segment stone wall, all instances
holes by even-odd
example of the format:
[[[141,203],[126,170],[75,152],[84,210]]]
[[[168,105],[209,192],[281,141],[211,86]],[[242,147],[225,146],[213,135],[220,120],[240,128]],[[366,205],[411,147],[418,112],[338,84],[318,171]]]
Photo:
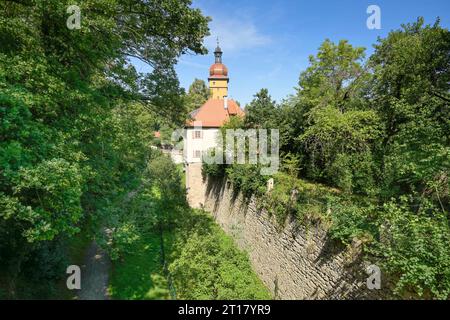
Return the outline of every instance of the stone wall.
[[[204,205],[205,201],[206,184],[203,179],[202,172],[202,163],[189,163],[185,165],[186,188],[187,190],[187,200],[189,204],[192,208],[200,208]]]
[[[255,199],[245,200],[240,194],[236,194],[228,182],[209,180],[206,184],[205,210],[209,211],[227,234],[233,237],[240,248],[247,251],[254,269],[276,299],[376,299],[389,296],[386,290],[369,290],[366,285],[367,275],[364,271],[368,264],[357,259],[353,261],[351,251],[339,243],[333,242],[320,226],[305,227],[291,220],[287,221],[285,227],[279,227],[273,217],[269,216],[267,212],[257,210]]]

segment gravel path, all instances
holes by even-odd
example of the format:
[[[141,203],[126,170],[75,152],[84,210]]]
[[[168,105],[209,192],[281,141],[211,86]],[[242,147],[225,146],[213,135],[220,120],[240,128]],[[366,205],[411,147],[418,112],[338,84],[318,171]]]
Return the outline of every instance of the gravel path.
[[[81,289],[78,294],[77,298],[80,300],[108,300],[109,296],[107,291],[109,280],[109,273],[111,265],[110,259],[104,251],[93,241],[87,250],[84,263],[81,268]]]

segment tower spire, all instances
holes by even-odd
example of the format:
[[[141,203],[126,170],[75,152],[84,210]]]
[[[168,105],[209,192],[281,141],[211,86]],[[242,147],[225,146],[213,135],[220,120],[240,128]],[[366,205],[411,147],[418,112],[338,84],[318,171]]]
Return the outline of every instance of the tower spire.
[[[216,38],[217,46],[214,52],[215,58],[215,63],[222,63],[222,51],[219,45],[219,39],[218,37]]]

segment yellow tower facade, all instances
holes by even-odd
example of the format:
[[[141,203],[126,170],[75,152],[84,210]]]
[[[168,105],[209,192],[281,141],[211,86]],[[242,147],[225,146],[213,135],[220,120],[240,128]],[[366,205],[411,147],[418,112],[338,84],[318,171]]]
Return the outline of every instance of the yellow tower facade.
[[[211,66],[209,71],[210,75],[208,79],[211,97],[213,99],[222,99],[228,95],[228,85],[229,81],[228,74],[228,70],[226,66],[222,62],[222,51],[218,44],[214,52],[215,58],[215,63]]]
[[[223,99],[223,97],[228,96],[228,80],[216,79],[211,79],[210,77],[209,81],[209,85],[211,98],[216,99]]]

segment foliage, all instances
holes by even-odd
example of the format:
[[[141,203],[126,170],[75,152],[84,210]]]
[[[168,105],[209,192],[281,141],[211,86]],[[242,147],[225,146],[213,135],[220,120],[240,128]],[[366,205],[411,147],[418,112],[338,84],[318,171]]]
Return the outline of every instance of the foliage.
[[[298,174],[300,170],[300,157],[293,153],[287,152],[289,153],[285,154],[282,160],[282,170],[287,173],[292,177],[298,177]]]
[[[306,117],[311,109],[321,108],[330,106],[336,108],[342,112],[358,107],[358,96],[367,76],[367,73],[362,65],[365,54],[365,49],[360,47],[354,47],[345,40],[341,40],[337,45],[328,39],[321,44],[317,55],[309,58],[310,66],[300,75],[298,93]]]
[[[303,134],[299,138],[308,152],[310,159],[309,166],[312,177],[317,171],[317,178],[324,178],[333,182],[340,187],[346,186],[348,191],[352,191],[353,183],[353,174],[357,174],[360,172],[355,172],[358,168],[352,167],[353,163],[349,162],[344,164],[351,176],[337,175],[335,167],[343,164],[343,162],[351,157],[360,157],[364,154],[370,156],[370,142],[374,140],[379,135],[377,116],[373,111],[350,111],[343,113],[334,108],[326,107],[311,114],[314,124],[308,127]],[[346,185],[341,182],[345,179],[349,179],[351,182]],[[366,172],[366,176],[371,177],[372,173],[369,166],[369,172]],[[367,185],[356,191],[362,191],[368,189]],[[332,173],[336,176],[331,177]]]
[[[441,197],[448,199],[449,181],[448,177],[449,167],[449,128],[450,123],[448,117],[450,102],[448,94],[450,87],[449,81],[450,75],[449,69],[450,31],[439,26],[439,20],[433,25],[424,25],[424,20],[420,17],[416,23],[403,25],[401,30],[392,31],[386,39],[381,39],[375,47],[376,51],[369,61],[374,72],[373,105],[381,116],[386,128],[379,147],[382,158],[382,174],[384,185],[383,190],[387,198],[394,195],[392,191],[396,192],[400,190],[405,193],[416,191],[420,193],[424,192],[436,200]]]
[[[275,216],[280,226],[284,226],[287,217],[292,216],[297,218],[298,222],[306,224],[321,222],[326,223],[331,218],[327,216],[327,211],[331,204],[332,199],[338,198],[339,194],[338,190],[334,189],[315,183],[310,183],[284,172],[279,172],[273,176],[274,182],[274,186],[272,190],[260,195],[259,202],[259,207],[264,209]]]
[[[366,201],[362,201],[353,197],[330,197],[328,205],[330,211],[329,215],[331,219],[331,226],[329,233],[332,239],[338,239],[343,243],[348,245],[357,240],[369,243],[373,241],[378,237],[379,233],[377,226],[379,216],[379,212],[377,207],[371,203]]]
[[[248,196],[254,193],[258,195],[265,193],[267,181],[269,177],[267,176],[260,175],[261,165],[243,164],[234,164],[226,169],[227,176],[233,184],[236,189],[241,191]]]
[[[266,299],[271,298],[267,290],[252,270],[247,256],[235,246],[232,239],[225,234],[204,212],[191,213],[188,235],[185,239],[175,243],[173,252],[176,257],[170,265],[169,269],[173,276],[179,299],[217,299],[221,300],[240,299]]]
[[[194,79],[188,90],[188,92],[185,97],[186,101],[186,106],[188,114],[189,113],[199,108],[207,101],[210,96],[210,91],[208,87],[204,81],[199,79]]]
[[[282,226],[288,215],[296,216],[301,223],[322,222],[327,228],[331,237],[349,245],[355,241],[364,243],[364,252],[371,260],[375,260],[395,283],[395,293],[400,296],[448,299],[449,295],[449,254],[450,162],[449,108],[450,104],[450,31],[439,26],[439,19],[432,25],[426,25],[421,17],[414,23],[403,25],[401,29],[390,32],[386,38],[378,40],[373,55],[366,61],[363,48],[354,47],[344,40],[336,44],[327,40],[321,45],[316,56],[310,56],[310,65],[300,76],[297,94],[279,103],[273,102],[266,89],[261,90],[247,107],[246,119],[240,128],[279,128],[280,134],[281,172],[274,175],[275,187],[269,193],[264,189],[268,177],[260,175],[255,165],[230,165],[224,169],[214,168],[216,172],[224,171],[234,186],[248,196],[256,195],[260,207],[275,215]]]
[[[298,111],[301,115],[301,124],[300,134],[296,140],[299,150],[304,151],[303,160],[303,171],[309,178],[321,181],[329,181],[334,185],[349,191],[370,194],[373,190],[373,181],[374,169],[371,160],[372,143],[380,136],[380,122],[376,113],[372,110],[368,109],[364,99],[365,90],[369,75],[363,66],[364,48],[355,48],[345,41],[340,41],[337,45],[326,39],[319,49],[317,57],[310,57],[310,67],[300,75],[298,94]],[[366,159],[365,166],[360,165],[360,159]],[[367,179],[358,179],[360,175],[364,175]],[[353,161],[357,157],[359,160]]]
[[[121,199],[138,184],[150,156],[152,129],[161,117],[179,124],[184,118],[183,91],[180,87],[173,67],[181,53],[206,53],[202,40],[208,33],[207,18],[187,0],[173,1],[89,0],[78,3],[82,14],[81,29],[70,30],[66,26],[68,1],[9,1],[0,1],[0,262],[0,275],[9,280],[4,289],[9,297],[20,298],[23,293],[20,283],[32,278],[42,269],[32,267],[39,257],[41,265],[55,266],[52,281],[66,274],[58,267],[67,255],[66,244],[86,223],[94,228],[102,225],[106,217],[118,215],[111,204]],[[112,235],[117,248],[125,247],[134,231],[124,220],[117,219],[116,232]],[[131,63],[132,58],[142,60],[152,68],[149,74],[138,74]],[[37,296],[48,296],[36,291]]]
[[[245,124],[250,127],[255,128],[264,128],[268,129],[273,127],[270,126],[270,121],[274,116],[276,112],[276,106],[275,101],[273,101],[267,89],[262,89],[257,93],[255,94],[254,98],[246,107],[246,111]]]
[[[15,298],[48,297],[67,262],[67,245],[86,224],[95,229],[106,226],[110,233],[97,235],[118,264],[138,258],[136,266],[150,266],[144,254],[160,250],[147,245],[154,242],[163,248],[166,237],[172,253],[169,263],[182,298],[265,298],[267,294],[250,269],[248,261],[208,219],[187,209],[177,169],[168,158],[151,151],[153,131],[163,127],[170,128],[185,121],[185,111],[209,97],[205,84],[196,80],[186,96],[179,84],[174,67],[179,56],[188,52],[204,54],[203,38],[208,35],[208,19],[187,0],[172,1],[90,0],[79,2],[83,17],[81,30],[71,30],[65,27],[69,1],[7,1],[0,2],[0,211],[0,279],[7,279],[0,292],[4,296]],[[374,256],[395,281],[398,295],[410,293],[432,298],[448,299],[450,291],[449,268],[450,148],[449,94],[450,86],[450,32],[438,23],[426,25],[420,17],[415,23],[407,24],[378,40],[372,55],[366,62],[364,48],[354,47],[344,40],[336,43],[326,39],[300,78],[296,94],[277,104],[266,89],[261,90],[247,107],[246,120],[234,116],[223,128],[277,128],[281,131],[282,172],[275,176],[275,189],[266,197],[267,176],[261,176],[259,165],[230,165],[206,169],[207,173],[225,173],[236,188],[248,195],[255,194],[265,208],[275,214],[281,224],[290,213],[302,221],[318,219],[331,224],[330,235],[346,244],[356,238],[367,239],[366,252]],[[149,279],[157,285],[123,294],[127,297],[168,297],[170,282],[162,248],[160,260]],[[150,73],[140,74],[133,68],[132,59],[139,59],[150,66]],[[26,289],[28,282],[37,283],[43,279],[49,284],[34,292]],[[301,181],[297,176],[305,177],[315,183]],[[132,281],[130,272],[122,280]]]
[[[380,241],[373,250],[379,257],[380,264],[391,274],[398,276],[398,280],[395,287],[397,293],[414,292],[425,298],[434,297],[440,299],[447,299],[450,293],[450,254],[448,246],[450,239],[450,233],[448,221],[448,215],[437,208],[431,202],[426,202],[415,212],[411,210],[411,200],[406,197],[402,197],[399,202],[391,201],[385,204],[380,219],[381,223],[380,230]]]
[[[140,189],[128,201],[121,205],[115,205],[122,213],[113,217],[111,223],[118,217],[127,223],[127,230],[132,230],[132,235],[139,236],[132,241],[124,236],[128,234],[117,229],[112,232],[128,239],[119,243],[109,242],[109,250],[120,254],[114,262],[115,266],[110,287],[113,297],[123,299],[166,299],[175,297],[179,299],[257,299],[270,298],[267,290],[252,270],[247,256],[237,248],[233,242],[206,213],[193,210],[187,206],[181,181],[180,172],[166,155],[154,155],[150,161],[146,177],[150,180],[144,179]]]
[[[215,161],[211,163],[208,163],[203,160],[202,167],[202,175],[207,176],[218,178],[224,177],[225,173],[225,166],[222,164],[218,163]],[[216,155],[216,150],[208,150],[209,154],[211,158],[215,157]]]
[[[141,238],[137,241],[131,244],[120,260],[114,262],[114,269],[112,273],[109,288],[109,292],[114,299],[134,300],[145,299],[169,299],[167,279],[164,275],[161,263],[160,238],[157,233],[151,233]]]

